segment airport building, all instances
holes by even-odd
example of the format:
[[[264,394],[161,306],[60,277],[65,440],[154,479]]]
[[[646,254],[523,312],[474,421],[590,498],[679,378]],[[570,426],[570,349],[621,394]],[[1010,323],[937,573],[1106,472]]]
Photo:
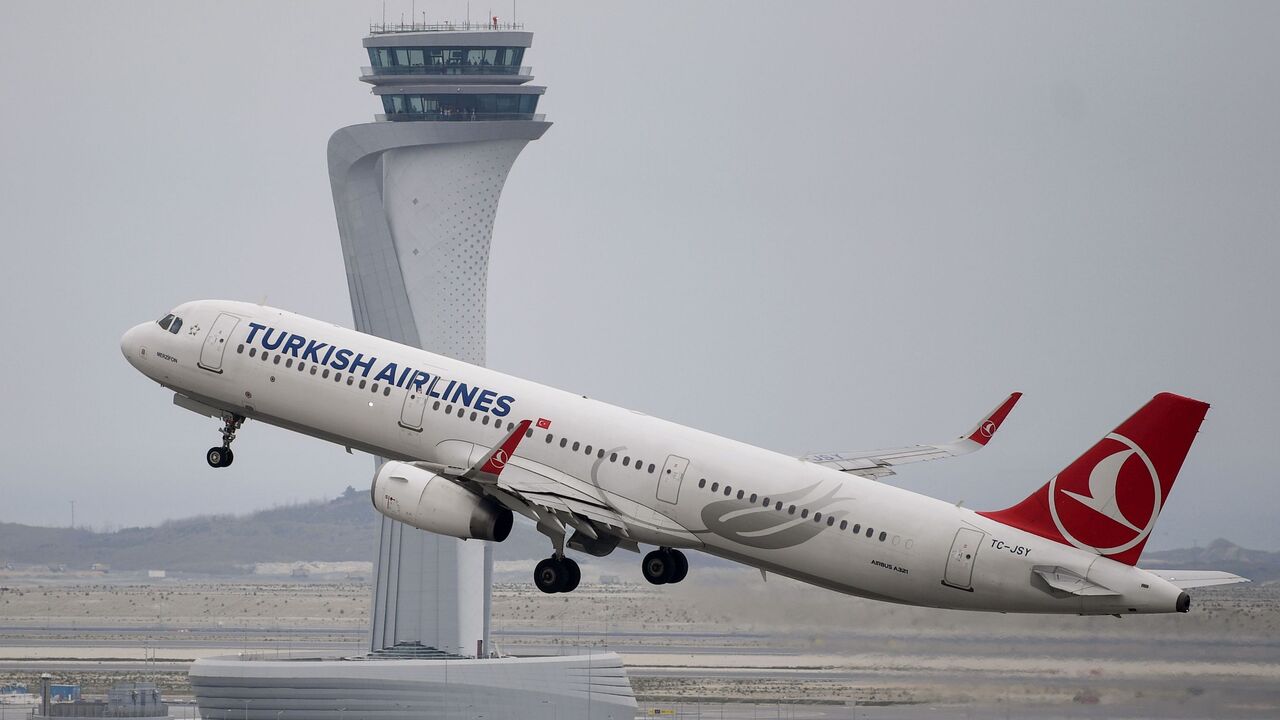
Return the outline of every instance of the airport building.
[[[520,26],[495,21],[478,25],[375,25],[363,42],[370,61],[360,74],[382,106],[374,122],[341,128],[330,138],[328,152],[330,179],[356,329],[478,365],[485,364],[487,280],[491,234],[501,190],[520,151],[550,128],[537,108],[545,87],[535,85],[524,58],[534,38]],[[368,653],[359,657],[260,659],[246,656],[196,661],[189,674],[203,717],[228,712],[249,719],[374,717],[381,718],[630,718],[637,705],[618,654],[532,658],[499,657],[489,640],[492,555],[488,544],[429,534],[383,517],[378,537]],[[405,433],[421,432],[422,406],[406,404],[399,424]]]

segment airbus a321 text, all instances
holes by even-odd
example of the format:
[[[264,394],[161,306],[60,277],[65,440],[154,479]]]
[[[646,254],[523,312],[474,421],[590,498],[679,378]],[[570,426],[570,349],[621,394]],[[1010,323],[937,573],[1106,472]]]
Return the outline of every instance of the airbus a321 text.
[[[642,560],[643,576],[653,584],[681,582],[689,569],[683,550],[697,550],[851,595],[913,605],[1004,612],[1110,614],[1186,612],[1191,604],[1186,588],[1245,581],[1226,572],[1145,570],[1135,567],[1209,405],[1170,393],[1157,395],[1043,486],[1011,508],[988,512],[975,511],[879,482],[899,465],[965,455],[989,443],[1021,395],[1013,393],[960,438],[940,444],[790,457],[278,309],[232,301],[195,301],[126,332],[121,349],[132,366],[173,393],[175,405],[222,420],[222,440],[205,458],[215,468],[232,464],[232,442],[245,419],[259,420],[385,458],[372,481],[372,502],[385,515],[426,531],[462,538],[501,542],[511,531],[514,513],[527,517],[550,541],[552,555],[537,564],[533,580],[544,593],[569,592],[581,575],[568,550],[595,556],[656,545]]]

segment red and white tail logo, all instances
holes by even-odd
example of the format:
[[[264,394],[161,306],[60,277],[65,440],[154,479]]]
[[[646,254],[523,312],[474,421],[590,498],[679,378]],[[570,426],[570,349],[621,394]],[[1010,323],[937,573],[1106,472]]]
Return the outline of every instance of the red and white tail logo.
[[[1209,405],[1196,400],[1162,392],[1023,502],[1005,510],[979,513],[996,521],[1066,544],[1097,553],[1131,565],[1136,563],[1161,511]]]

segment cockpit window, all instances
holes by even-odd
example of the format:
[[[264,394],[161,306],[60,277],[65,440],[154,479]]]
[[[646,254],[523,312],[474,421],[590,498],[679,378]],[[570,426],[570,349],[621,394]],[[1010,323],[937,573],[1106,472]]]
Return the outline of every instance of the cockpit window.
[[[164,317],[157,321],[162,329],[168,330],[172,322],[176,317],[172,314],[168,314],[164,316]]]
[[[168,328],[171,333],[177,334],[181,328],[183,323],[182,319],[179,317],[174,317],[171,326]]]

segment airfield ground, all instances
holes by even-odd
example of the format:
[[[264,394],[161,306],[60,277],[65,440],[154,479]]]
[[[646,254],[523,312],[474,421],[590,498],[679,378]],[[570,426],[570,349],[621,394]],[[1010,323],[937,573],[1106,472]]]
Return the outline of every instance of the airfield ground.
[[[553,654],[611,650],[622,653],[642,706],[710,717],[940,717],[1280,717],[1280,586],[1241,586],[1197,592],[1191,614],[1124,618],[1010,616],[927,610],[863,601],[772,577],[764,584],[755,572],[710,570],[676,587],[591,583],[568,595],[545,596],[521,581],[494,587],[494,640],[504,653]],[[161,580],[53,575],[0,577],[0,682],[32,682],[43,671],[97,693],[119,680],[157,681],[171,698],[190,696],[185,669],[194,658],[247,652],[268,654],[303,651],[337,655],[359,654],[363,647],[370,590],[364,583],[243,580]]]

